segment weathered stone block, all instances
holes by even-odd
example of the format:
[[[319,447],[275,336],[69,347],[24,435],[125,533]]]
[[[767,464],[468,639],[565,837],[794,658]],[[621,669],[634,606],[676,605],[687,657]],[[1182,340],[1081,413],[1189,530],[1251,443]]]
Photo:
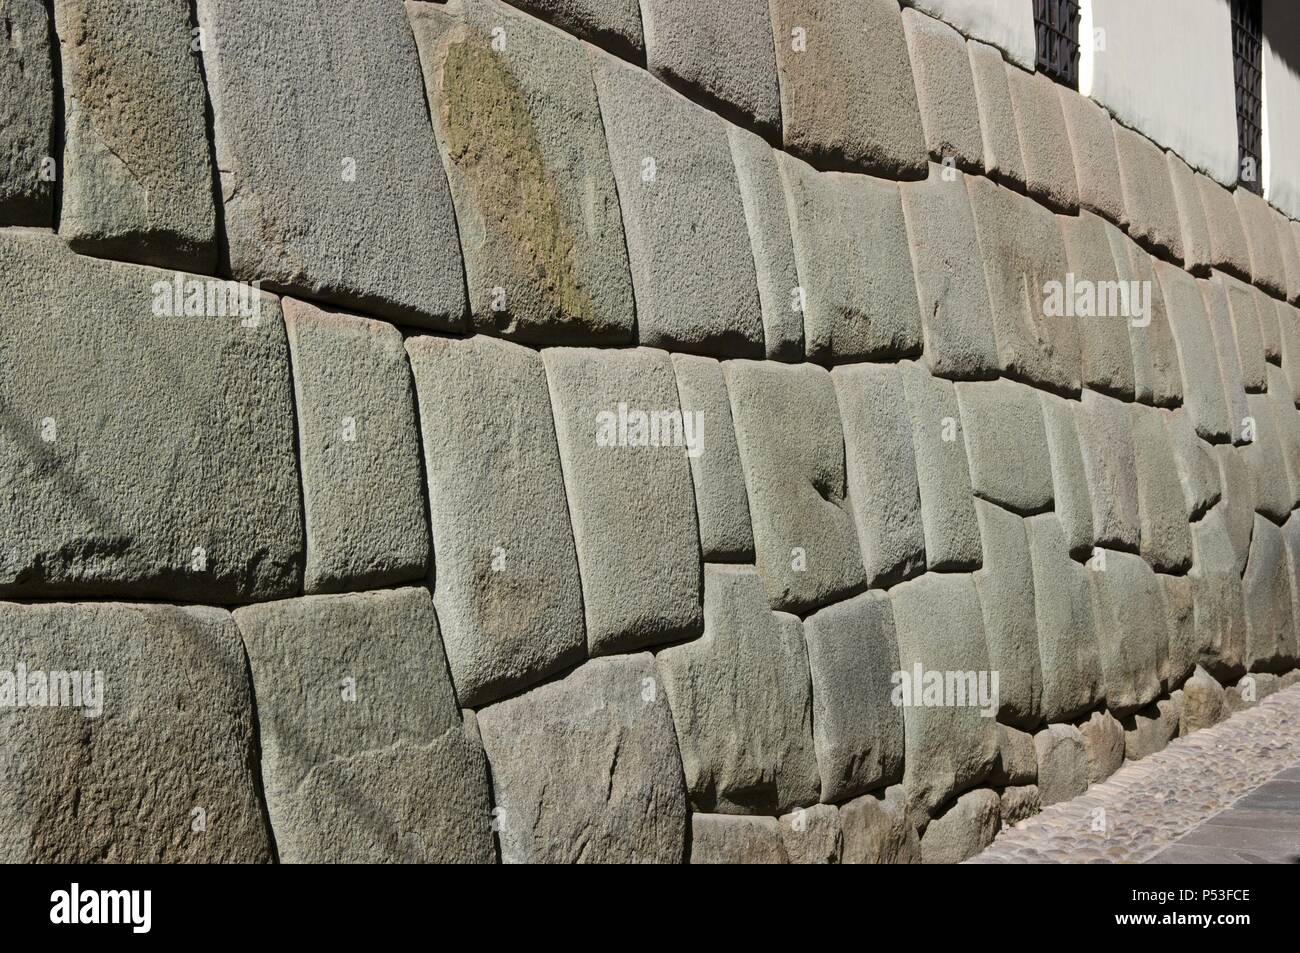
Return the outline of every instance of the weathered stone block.
[[[1212,259],[1210,233],[1197,175],[1174,151],[1167,151],[1166,159],[1180,224],[1183,259],[1186,269],[1199,274],[1209,269]]]
[[[723,364],[749,498],[757,567],[772,608],[802,613],[830,603],[865,587],[866,579],[845,487],[844,441],[839,424],[836,396],[829,372],[811,365],[784,366],[769,362],[734,361]]]
[[[1254,491],[1254,477],[1244,452],[1240,449],[1224,445],[1213,447],[1213,454],[1219,469],[1220,481],[1222,487],[1221,514],[1230,541],[1233,558],[1233,569],[1240,577],[1245,571],[1256,510]]]
[[[1164,411],[1138,404],[1128,407],[1134,456],[1141,556],[1158,572],[1185,572],[1192,563],[1192,548],[1187,513],[1172,442],[1163,419]]]
[[[633,339],[635,305],[618,199],[590,66],[581,43],[495,0],[458,0],[448,7],[410,2],[407,7],[419,51],[432,121],[452,195],[463,252],[472,321],[479,330],[536,344],[628,343]],[[506,37],[500,50],[493,45],[498,35]]]
[[[1169,691],[1182,684],[1192,673],[1205,647],[1196,628],[1195,609],[1195,580],[1190,575],[1169,575],[1157,573],[1169,636],[1169,642],[1165,666],[1161,679],[1164,690]]]
[[[1195,623],[1202,656],[1197,660],[1217,677],[1235,677],[1243,671],[1242,659],[1246,641],[1246,625],[1241,573],[1238,562],[1224,516],[1224,506],[1215,508],[1193,527],[1194,564],[1190,573],[1193,583]]]
[[[1065,544],[1070,554],[1081,558],[1091,552],[1094,538],[1090,487],[1083,459],[1075,416],[1076,403],[1047,393],[1039,393],[1044,428],[1053,476],[1054,516],[1059,522]]]
[[[210,273],[216,270],[217,254],[212,165],[205,118],[206,94],[199,58],[191,50],[190,8],[167,0],[118,0],[112,3],[60,0],[52,6],[59,36],[64,117],[62,192],[59,232],[80,253]]]
[[[1064,116],[1055,85],[1045,74],[1029,72],[1007,63],[1007,80],[1026,169],[1026,184],[1029,194],[1057,211],[1072,212],[1077,210],[1079,202],[1078,186]]]
[[[965,40],[956,30],[941,21],[904,7],[902,19],[915,86],[926,147],[931,158],[946,165],[950,164],[977,171],[983,166],[983,149],[978,106]]]
[[[1086,386],[1125,400],[1134,399],[1135,372],[1130,330],[1132,325],[1147,318],[1138,314],[1143,300],[1131,293],[1133,285],[1120,285],[1120,274],[1108,235],[1119,230],[1097,216],[1084,210],[1078,216],[1058,216],[1066,248],[1070,278],[1063,283],[1062,300],[1068,306],[1065,315],[1076,315],[1081,358],[1081,381]],[[1071,319],[1057,313],[1057,320]],[[1064,301],[1068,295],[1075,300]]]
[[[1249,250],[1239,213],[1231,192],[1201,173],[1195,173],[1196,179],[1206,218],[1210,249],[1209,265],[1225,270],[1246,281],[1251,281]]]
[[[655,692],[655,663],[649,653],[591,660],[564,678],[480,710],[478,720],[490,766],[503,863],[680,863],[685,860],[688,815],[681,763],[666,697]]]
[[[1044,807],[1082,795],[1088,787],[1088,762],[1082,735],[1076,727],[1066,724],[1053,724],[1033,736],[1038,757],[1038,784],[1040,805]]]
[[[1225,694],[1223,686],[1203,668],[1198,666],[1194,675],[1183,686],[1183,695],[1179,728],[1179,737],[1185,736],[1203,728],[1210,727],[1227,717]]]
[[[1277,320],[1279,342],[1280,364],[1288,381],[1291,397],[1296,406],[1300,408],[1300,310],[1286,303],[1274,301],[1261,293],[1258,300],[1261,314],[1266,312],[1268,304],[1272,304]]]
[[[372,593],[316,596],[241,608],[234,613],[246,647],[255,690],[267,807],[280,859],[289,862],[496,862],[486,763],[480,743],[463,724],[447,669],[432,600],[426,588],[410,588]]]
[[[820,172],[788,155],[778,153],[778,162],[786,185],[799,278],[799,298],[803,308],[806,352],[810,360],[825,364],[901,357],[918,353],[922,346],[921,318],[900,191],[893,182],[836,172]]]
[[[521,689],[575,663],[585,655],[583,596],[542,356],[525,347],[479,335],[464,339],[412,335],[406,343],[420,406],[425,471],[436,568],[434,599],[453,681],[462,706],[477,706]],[[592,607],[606,621],[605,607]]]
[[[1118,123],[1112,123],[1120,173],[1119,179],[1125,207],[1129,218],[1128,234],[1153,253],[1170,256],[1177,261],[1183,261],[1182,227],[1167,160],[1163,151],[1146,137]]]
[[[1135,551],[1139,550],[1140,526],[1138,503],[1138,481],[1129,405],[1093,391],[1084,391],[1081,402],[1073,406],[1092,513],[1093,539],[1096,545]]]
[[[997,793],[986,787],[963,794],[942,814],[931,821],[921,839],[922,862],[926,864],[957,864],[975,855],[992,843],[1000,827],[1000,799]]]
[[[997,759],[996,698],[978,698],[980,681],[991,690],[990,662],[985,642],[979,598],[969,575],[931,573],[890,590],[899,648],[899,666],[911,695],[902,695],[906,746],[903,784],[910,807],[928,814],[960,792],[980,783],[991,771]],[[946,704],[934,704],[937,691]],[[925,688],[930,690],[930,704],[926,703]]]
[[[724,121],[669,89],[642,70],[589,48],[623,219],[636,302],[636,323],[641,344],[726,357],[761,357],[764,351],[762,314],[745,213]]]
[[[858,364],[836,368],[832,372],[844,434],[848,498],[851,502],[868,586],[881,587],[925,571],[925,540],[911,424],[899,368],[889,364]]]
[[[637,60],[643,57],[644,44],[641,17],[638,0],[512,0],[514,5],[575,35],[631,60]]]
[[[810,691],[809,662],[798,618],[769,610],[760,581],[752,568],[705,565],[704,635],[693,641],[664,649],[657,655],[657,668],[676,728],[688,794],[694,810],[727,813],[780,813],[818,801],[818,762],[813,740],[813,701]]]
[[[931,376],[916,364],[906,363],[900,367],[911,423],[928,568],[935,571],[977,568],[982,557],[979,527],[974,508],[965,442],[956,392],[953,383]]]
[[[770,0],[779,77],[784,148],[819,166],[852,169],[895,178],[916,178],[925,174],[925,147],[920,116],[898,4],[892,0]]]
[[[1037,779],[1037,759],[1032,734],[1009,727],[999,722],[997,728],[999,747],[998,757],[987,781],[994,786],[1001,786],[1031,783]]]
[[[624,652],[650,645],[677,641],[698,633],[701,625],[700,548],[689,459],[683,449],[687,439],[671,362],[667,353],[649,349],[616,350],[551,348],[543,352],[582,587],[588,649],[594,655]]]
[[[902,786],[895,786],[882,793],[868,794],[847,803],[840,807],[840,819],[843,835],[842,862],[846,864],[913,864],[921,862],[919,837],[910,812],[907,808]]]
[[[1027,173],[1014,109],[1008,84],[1007,71],[1002,55],[997,48],[970,38],[967,45],[979,114],[983,145],[983,165],[988,174],[997,180],[1021,186],[1025,184]]]
[[[1277,295],[1285,297],[1287,293],[1287,280],[1273,219],[1274,210],[1263,198],[1246,188],[1234,189],[1233,195],[1241,221],[1249,256],[1252,280],[1255,284]]]
[[[429,532],[425,517],[419,437],[411,377],[400,331],[385,322],[322,310],[291,298],[282,301],[293,368],[306,534],[304,590],[307,594],[382,587],[426,577],[429,561]]]
[[[1160,699],[1155,703],[1124,719],[1124,757],[1131,761],[1139,760],[1164,749],[1179,734],[1180,706],[1171,699]]]
[[[7,41],[0,50],[0,143],[0,218],[0,225],[50,226],[53,212],[54,178],[42,178],[42,164],[53,158],[55,118],[55,87],[51,56],[51,29],[48,4],[42,0],[6,0],[4,15]]]
[[[690,864],[788,864],[790,860],[784,845],[782,827],[776,818],[692,813],[691,820]]]
[[[1239,355],[1226,293],[1223,288],[1203,279],[1198,281],[1205,300],[1212,340],[1219,365],[1229,423],[1229,436],[1234,443],[1246,443],[1246,419],[1249,415],[1245,385],[1242,372],[1242,362]]]
[[[1244,435],[1253,439],[1240,449],[1253,478],[1253,493],[1256,510],[1279,524],[1289,517],[1295,502],[1285,454],[1283,434],[1275,412],[1276,401],[1266,393],[1247,394],[1249,430],[1243,429]],[[1284,412],[1294,421],[1297,411],[1287,407]]]
[[[1102,782],[1119,769],[1125,759],[1125,727],[1107,711],[1093,712],[1086,721],[1081,721],[1078,726],[1083,742],[1088,768],[1088,783],[1093,784]]]
[[[1267,370],[1268,387],[1267,394],[1273,410],[1273,418],[1277,424],[1288,485],[1291,510],[1300,505],[1300,414],[1296,413],[1283,372],[1279,369],[1270,365]]]
[[[1000,799],[1000,814],[1002,826],[1009,827],[1033,817],[1041,812],[1041,801],[1037,785],[1027,785],[1007,788],[1002,791]]]
[[[1275,208],[1269,207],[1269,216],[1272,220],[1274,238],[1282,264],[1282,273],[1285,280],[1285,287],[1281,293],[1293,303],[1300,299],[1300,244],[1297,243],[1292,221]]]
[[[806,808],[801,808],[779,818],[784,846],[791,863],[800,864],[839,864],[841,860],[843,840],[838,808],[828,804],[819,804]]]
[[[1300,659],[1293,613],[1290,573],[1282,531],[1271,521],[1257,513],[1243,583],[1247,636],[1243,663],[1252,672],[1279,672],[1293,668]]]
[[[1028,386],[1007,379],[985,382],[962,382],[955,385],[969,462],[972,488],[976,496],[999,504],[1018,513],[1029,514],[1049,509],[1053,506],[1052,468],[1038,394]]]
[[[28,597],[129,595],[227,604],[295,595],[302,584],[303,544],[292,391],[284,326],[276,299],[245,287],[240,295],[249,317],[206,312],[205,279],[73,255],[57,236],[33,230],[0,233],[0,298],[6,304],[0,327],[0,402],[9,424],[0,445],[0,496],[7,504],[0,551],[0,595]],[[213,281],[206,289],[224,294],[235,286]],[[183,316],[185,302],[198,303],[205,312]]]
[[[1209,284],[1214,290],[1214,300],[1225,304],[1240,364],[1240,372],[1244,389],[1249,392],[1260,392],[1266,389],[1266,352],[1257,303],[1258,291],[1223,273],[1213,272]],[[1221,317],[1224,312],[1221,307],[1214,317]]]
[[[1196,280],[1181,269],[1162,261],[1156,261],[1155,266],[1181,365],[1185,406],[1197,433],[1206,440],[1212,442],[1226,440],[1230,432],[1229,412],[1225,401],[1223,383],[1205,304]]]
[[[1286,566],[1285,571],[1292,594],[1292,620],[1300,626],[1300,518],[1293,514],[1282,527],[1282,534],[1286,557]]]
[[[1147,705],[1159,695],[1169,640],[1166,619],[1156,576],[1143,559],[1130,553],[1105,551],[1105,569],[1089,569],[1106,706],[1115,716],[1122,717]]]
[[[1198,519],[1221,498],[1221,485],[1217,464],[1209,446],[1200,439],[1195,430],[1190,412],[1182,408],[1161,413],[1169,435],[1185,504],[1186,516],[1189,521]]]
[[[1131,312],[1140,312],[1140,317],[1132,317],[1126,322],[1132,358],[1135,396],[1140,401],[1163,407],[1179,406],[1183,401],[1182,375],[1176,344],[1170,325],[1167,306],[1149,254],[1116,228],[1108,226],[1105,230],[1110,242],[1119,279],[1130,289]]]
[[[871,789],[900,781],[903,773],[904,733],[902,710],[892,703],[891,695],[899,662],[891,605],[883,594],[866,593],[816,612],[803,622],[812,684],[812,726],[824,802],[840,802]]]
[[[1282,302],[1275,302],[1273,298],[1261,290],[1252,288],[1263,346],[1265,359],[1275,365],[1281,366],[1283,352],[1281,328],[1281,316],[1286,309]]]
[[[227,611],[209,607],[93,602],[73,604],[0,604],[0,667],[7,677],[0,684],[6,710],[0,726],[0,861],[7,863],[246,863],[271,861],[272,850],[259,796],[253,702],[238,633]],[[195,832],[196,808],[202,808],[207,830]]]
[[[1122,228],[1128,228],[1129,220],[1122,191],[1120,171],[1111,119],[1107,111],[1088,97],[1062,85],[1056,85],[1072,152],[1080,206],[1102,216]]]
[[[677,354],[672,359],[684,421],[688,417],[694,421],[696,449],[687,448],[693,482],[703,558],[707,561],[732,562],[749,562],[753,560],[754,546],[748,499],[722,366],[715,359]]]
[[[395,3],[380,7],[356,0],[296,0],[268,5],[252,0],[196,0],[197,20],[206,37],[205,76],[214,114],[214,132],[231,272],[236,279],[264,279],[270,286],[411,324],[461,328],[465,314],[464,274],[450,191],[437,156],[415,42],[404,9]]]

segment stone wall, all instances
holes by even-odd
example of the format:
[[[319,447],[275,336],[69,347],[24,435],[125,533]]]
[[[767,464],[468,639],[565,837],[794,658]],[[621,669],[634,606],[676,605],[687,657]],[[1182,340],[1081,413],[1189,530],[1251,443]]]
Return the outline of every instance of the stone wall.
[[[640,0],[278,1],[2,1],[0,60],[0,611],[0,859],[11,861],[960,861],[1008,825],[1276,688],[1300,662],[1300,227],[1248,192],[1229,192],[1080,96],[1004,60],[998,50],[896,0]],[[32,175],[53,154],[58,175]]]

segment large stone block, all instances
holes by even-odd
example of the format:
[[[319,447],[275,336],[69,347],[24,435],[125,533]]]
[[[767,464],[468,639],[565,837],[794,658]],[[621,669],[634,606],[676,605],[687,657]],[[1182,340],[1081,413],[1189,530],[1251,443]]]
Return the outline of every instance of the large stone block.
[[[1252,672],[1284,672],[1295,666],[1300,657],[1293,612],[1291,574],[1282,532],[1273,522],[1257,513],[1243,585],[1247,635],[1243,664]]]
[[[1107,226],[1105,230],[1110,243],[1119,280],[1128,284],[1132,312],[1140,312],[1140,317],[1132,317],[1126,322],[1132,359],[1135,395],[1137,400],[1163,407],[1177,406],[1183,402],[1181,369],[1175,340],[1170,325],[1167,306],[1149,254],[1136,243],[1114,227]]]
[[[1172,442],[1163,419],[1164,411],[1135,403],[1128,408],[1134,457],[1139,525],[1139,553],[1157,572],[1184,573],[1192,563],[1192,548],[1187,512]]]
[[[479,711],[478,720],[490,766],[502,860],[507,863],[680,863],[685,861],[688,813],[680,758],[666,697],[656,691],[654,660],[648,653],[589,661],[564,678]]]
[[[784,846],[792,864],[840,864],[842,855],[843,839],[838,807],[827,804],[819,804],[808,808],[799,808],[779,819]]]
[[[1286,575],[1292,594],[1292,618],[1295,625],[1300,626],[1300,518],[1293,514],[1281,529],[1286,558],[1285,566],[1282,570]]]
[[[1122,190],[1119,164],[1111,120],[1107,111],[1088,97],[1062,85],[1056,85],[1073,157],[1080,206],[1102,216],[1122,228],[1127,228],[1129,223]]]
[[[1001,53],[994,46],[973,39],[966,41],[979,113],[983,145],[983,166],[990,176],[1001,181],[1020,186],[1025,184],[1027,173],[1007,77],[1007,70]]]
[[[965,41],[961,34],[944,22],[904,7],[902,19],[919,107],[926,147],[932,160],[978,171],[983,167],[983,148],[978,104]]]
[[[628,59],[637,60],[643,58],[644,43],[641,16],[638,0],[513,0],[514,5],[571,33]]]
[[[764,326],[744,206],[724,122],[635,67],[589,48],[623,219],[636,302],[636,323],[641,344],[726,357],[761,357],[764,352]]]
[[[1245,434],[1253,439],[1241,450],[1253,479],[1255,510],[1278,523],[1283,522],[1289,517],[1295,502],[1285,451],[1282,428],[1275,413],[1276,401],[1267,393],[1247,394],[1248,414],[1251,429]],[[1294,422],[1297,412],[1292,408],[1284,408],[1284,413]]]
[[[1035,612],[1034,576],[1024,521],[1018,516],[981,499],[975,503],[983,545],[983,566],[973,574],[983,616],[983,626],[991,669],[999,673],[999,722],[1031,729],[1041,720],[1043,675],[1041,670]]]
[[[1032,734],[1009,727],[999,721],[997,728],[999,743],[998,759],[988,777],[988,783],[996,787],[1032,783],[1037,778],[1037,761]]]
[[[0,234],[0,297],[6,304],[0,327],[0,402],[6,417],[0,444],[0,498],[7,501],[0,555],[0,594],[20,597],[130,595],[227,604],[296,595],[303,580],[303,533],[288,349],[277,299],[245,287],[240,296],[249,316],[182,313],[187,302],[206,312],[204,279],[73,255],[55,235],[27,230]],[[215,280],[205,288],[224,295],[234,287]]]
[[[985,378],[996,375],[999,365],[987,284],[980,256],[973,214],[964,175],[954,169],[932,166],[929,179],[919,183],[904,183],[900,186],[920,307],[924,361],[934,375],[957,379]]]
[[[781,825],[776,818],[692,813],[691,820],[690,864],[788,864],[790,860],[785,847]]]
[[[418,395],[436,574],[434,598],[453,682],[462,706],[477,706],[523,688],[580,660],[585,654],[583,596],[543,360],[538,353],[519,345],[482,336],[462,339],[412,335],[406,343]]]
[[[242,280],[263,279],[271,286],[412,324],[460,328],[465,314],[464,275],[452,201],[431,128],[416,46],[404,9],[394,2],[379,8],[358,0],[294,0],[268,5],[252,0],[196,0],[197,20],[206,37],[204,68],[214,115],[214,132],[231,273]]]
[[[780,813],[818,801],[818,759],[812,732],[814,714],[807,653],[798,618],[769,610],[761,582],[752,568],[705,565],[705,634],[690,642],[661,650],[656,663],[675,726],[688,793],[694,810],[727,813]]]
[[[1225,401],[1223,382],[1204,300],[1196,280],[1183,270],[1164,261],[1155,261],[1155,269],[1167,309],[1182,372],[1185,406],[1197,434],[1208,441],[1215,442],[1227,439],[1230,432],[1229,411]]]
[[[408,588],[374,593],[314,596],[242,608],[234,613],[246,647],[254,684],[267,806],[280,860],[291,862],[496,862],[486,763],[480,742],[462,721],[447,669],[432,600],[426,588]]]
[[[1068,720],[1091,708],[1103,697],[1104,687],[1101,682],[1100,649],[1095,626],[1088,569],[1071,559],[1060,523],[1048,512],[1026,520],[1033,574],[1035,618],[1042,678],[1042,716],[1048,722]]]
[[[1002,379],[988,382],[960,382],[955,385],[970,468],[971,485],[976,496],[999,504],[1018,513],[1030,514],[1049,509],[1053,506],[1052,468],[1039,397],[1033,389],[1017,382]]]
[[[804,331],[798,272],[784,185],[774,150],[758,136],[729,124],[727,131],[740,190],[755,268],[762,316],[765,354],[768,359],[800,362],[804,355]]]
[[[840,821],[843,834],[842,862],[846,864],[915,864],[921,862],[920,842],[912,814],[907,808],[902,786],[895,786],[882,793],[868,794],[844,804],[840,809]]]
[[[1220,481],[1222,487],[1221,514],[1230,540],[1234,563],[1234,571],[1239,575],[1244,574],[1257,506],[1254,493],[1254,476],[1243,450],[1225,445],[1213,447],[1213,454],[1219,469]]]
[[[1226,309],[1238,358],[1243,387],[1247,392],[1260,392],[1266,389],[1266,350],[1257,301],[1258,291],[1224,273],[1214,272],[1209,280],[1213,294],[1206,292],[1207,302],[1212,297],[1220,306],[1214,317],[1221,319]]]
[[[6,0],[3,13],[7,41],[0,50],[0,136],[0,225],[50,226],[53,213],[54,177],[42,177],[42,165],[53,158],[56,101],[51,52],[52,31],[49,16],[50,6],[43,0]]]
[[[205,117],[207,102],[199,57],[191,49],[191,8],[165,0],[115,0],[109,3],[86,0],[60,0],[53,6],[59,38],[64,112],[62,190],[59,231],[74,250],[87,254],[210,273],[216,270],[217,254],[212,162]]]
[[[1125,727],[1107,711],[1096,711],[1085,721],[1081,721],[1078,726],[1083,741],[1088,767],[1088,783],[1093,784],[1102,782],[1119,769],[1125,759]]]
[[[1283,302],[1277,302],[1265,292],[1258,289],[1252,289],[1256,305],[1256,311],[1266,360],[1281,366],[1283,353],[1280,317],[1287,310]]]
[[[767,0],[729,0],[707,4],[682,4],[667,0],[646,0],[641,5],[648,66],[651,72],[732,120],[761,131],[763,135],[774,139],[781,133],[781,105],[771,16]]]
[[[1196,628],[1195,611],[1195,579],[1189,575],[1173,575],[1157,573],[1169,636],[1165,667],[1161,677],[1163,689],[1167,692],[1175,689],[1190,677],[1204,649]]]
[[[1283,302],[1276,302],[1261,293],[1257,301],[1261,314],[1266,313],[1270,302],[1277,319],[1280,363],[1289,384],[1289,389],[1293,402],[1300,408],[1300,310]],[[1262,325],[1265,319],[1261,318]]]
[[[1072,212],[1078,209],[1079,196],[1074,164],[1064,117],[1056,85],[1044,74],[1026,71],[1008,63],[1006,67],[1008,85],[1026,169],[1026,184],[1029,194],[1057,211]]]
[[[1091,494],[1087,471],[1084,464],[1075,412],[1078,403],[1047,393],[1039,393],[1045,437],[1053,474],[1054,519],[1058,520],[1069,553],[1082,558],[1091,552],[1094,541]]]
[[[970,575],[931,573],[890,590],[899,648],[899,669],[905,681],[896,689],[902,702],[906,744],[903,784],[909,806],[929,815],[955,795],[979,783],[991,772],[999,752],[995,718],[997,697],[979,697],[981,684],[994,696],[979,599]]]
[[[1235,678],[1244,671],[1242,660],[1246,642],[1247,627],[1243,599],[1242,574],[1233,545],[1221,507],[1217,507],[1192,527],[1195,564],[1189,574],[1193,581],[1195,625],[1201,653],[1198,661],[1217,677]]]
[[[1188,520],[1197,520],[1221,498],[1221,483],[1217,464],[1209,446],[1196,434],[1190,412],[1183,408],[1163,412],[1162,416],[1169,435]]]
[[[649,645],[672,642],[697,634],[702,624],[699,539],[685,429],[671,361],[665,352],[648,349],[615,350],[552,348],[543,352],[582,586],[588,649],[594,655],[624,652]]]
[[[1183,695],[1179,728],[1179,737],[1185,736],[1201,729],[1213,726],[1227,717],[1225,691],[1222,685],[1203,668],[1198,666],[1194,675],[1183,686]]]
[[[1218,360],[1229,424],[1229,436],[1234,443],[1246,443],[1249,411],[1242,367],[1225,289],[1201,278],[1198,283],[1204,297],[1214,349]]]
[[[1085,391],[1080,402],[1074,409],[1092,514],[1093,540],[1096,545],[1138,552],[1140,539],[1140,523],[1138,501],[1138,481],[1129,405],[1093,391]]]
[[[1168,256],[1177,261],[1183,261],[1182,224],[1166,157],[1162,150],[1143,135],[1114,121],[1113,129],[1119,167],[1119,181],[1129,221],[1128,234],[1153,253]]]
[[[1037,785],[1033,784],[1002,789],[1000,800],[1001,823],[1003,827],[1010,827],[1033,817],[1041,812],[1041,800]]]
[[[1196,179],[1206,218],[1210,249],[1208,264],[1229,272],[1246,281],[1251,281],[1249,249],[1238,210],[1232,193],[1215,181],[1200,173],[1196,173]]]
[[[1159,695],[1169,640],[1166,617],[1157,580],[1153,571],[1141,557],[1125,552],[1105,551],[1105,568],[1089,569],[1106,707],[1115,715],[1121,717],[1147,705]]]
[[[401,334],[392,324],[325,310],[287,298],[282,303],[293,365],[306,536],[304,591],[308,594],[356,589],[374,589],[426,577],[431,552],[422,483],[419,431],[410,372]]]
[[[1287,280],[1282,256],[1273,219],[1274,210],[1262,197],[1246,188],[1238,187],[1233,193],[1245,237],[1250,263],[1253,282],[1272,293],[1284,297],[1287,293]]]
[[[1273,233],[1282,263],[1282,271],[1285,281],[1285,287],[1281,293],[1293,303],[1300,299],[1300,244],[1297,243],[1292,221],[1275,208],[1270,207],[1269,215],[1273,223]]]
[[[1082,795],[1088,787],[1088,762],[1082,735],[1075,726],[1064,724],[1053,724],[1034,735],[1035,746],[1038,756],[1038,784],[1040,803],[1044,807]]]
[[[695,421],[697,449],[688,448],[699,526],[702,554],[705,561],[730,562],[752,562],[754,545],[747,491],[734,429],[724,373],[719,362],[709,358],[681,354],[671,356],[684,420],[689,417]]]
[[[238,633],[228,612],[218,608],[95,602],[87,603],[0,604],[0,699],[5,707],[0,726],[0,860],[5,863],[247,863],[273,859],[255,768],[257,739],[253,701]]]
[[[1070,278],[1063,282],[1062,299],[1067,306],[1066,315],[1076,315],[1081,358],[1081,381],[1085,386],[1125,400],[1133,400],[1135,391],[1135,371],[1130,328],[1149,317],[1139,313],[1143,306],[1142,295],[1133,295],[1134,285],[1120,283],[1121,276],[1112,247],[1110,233],[1120,234],[1116,228],[1092,213],[1085,211],[1076,216],[1058,216],[1066,247]],[[1057,315],[1058,321],[1070,319]],[[1074,301],[1064,301],[1071,295]]]
[[[893,0],[770,0],[775,39],[785,148],[820,167],[851,169],[900,179],[924,176],[926,153],[919,110],[898,3]]]
[[[1060,392],[1077,393],[1081,385],[1080,346],[1076,322],[1058,316],[1048,316],[1046,290],[1049,282],[1065,283],[1069,267],[1063,239],[1055,215],[1031,199],[996,185],[982,177],[966,178],[977,225],[978,244],[988,283],[1001,371],[1004,375]]]
[[[1136,761],[1163,750],[1171,740],[1179,735],[1180,707],[1173,699],[1160,699],[1155,703],[1124,719],[1124,756],[1130,761]]]
[[[901,367],[906,404],[910,415],[928,569],[937,571],[978,568],[982,555],[979,528],[974,508],[967,454],[958,401],[953,383],[931,376],[917,364],[905,363]]]
[[[1000,799],[997,793],[986,787],[963,794],[942,814],[931,821],[921,839],[922,862],[926,864],[957,864],[975,855],[992,843],[1000,827]]]
[[[1167,151],[1166,158],[1180,224],[1183,259],[1186,268],[1198,274],[1208,270],[1212,261],[1210,233],[1197,175],[1174,151]]]
[[[859,364],[835,368],[832,372],[844,434],[848,498],[851,502],[868,586],[881,587],[925,571],[925,539],[911,423],[899,368],[886,364]]]
[[[891,604],[883,594],[866,593],[821,610],[803,622],[812,684],[812,726],[824,802],[840,802],[871,789],[898,782],[902,778],[904,755],[903,711],[892,703],[891,693],[899,663]]]
[[[1268,386],[1267,395],[1272,405],[1273,418],[1277,424],[1288,484],[1290,490],[1291,510],[1300,506],[1300,416],[1291,400],[1283,373],[1280,369],[1270,366],[1268,370]]]
[[[472,321],[479,330],[537,344],[628,343],[633,339],[635,306],[619,203],[590,65],[581,43],[495,0],[457,0],[447,7],[411,2],[407,7],[419,51],[432,121],[453,198],[463,252]],[[499,34],[506,38],[502,49],[492,45]]]
[[[805,347],[808,359],[824,364],[893,358],[919,353],[922,346],[920,307],[908,246],[908,237],[900,191],[893,182],[836,172],[820,172],[783,152],[777,156],[786,187],[800,284],[798,294],[804,313]]]
[[[846,489],[844,447],[834,387],[829,372],[811,365],[784,366],[769,362],[736,361],[723,364],[749,499],[757,567],[772,608],[804,613],[865,588],[866,578]]]

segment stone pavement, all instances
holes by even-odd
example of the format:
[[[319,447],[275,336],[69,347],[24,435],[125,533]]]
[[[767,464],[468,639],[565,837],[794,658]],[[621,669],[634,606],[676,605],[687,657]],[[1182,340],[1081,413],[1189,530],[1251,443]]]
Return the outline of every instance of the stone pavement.
[[[1279,863],[1300,860],[1300,685],[1271,695],[1260,704],[1221,723],[1170,743],[1165,750],[1123,767],[1103,783],[1092,786],[1082,796],[1050,806],[1036,816],[1002,832],[988,849],[971,859],[970,863]]]

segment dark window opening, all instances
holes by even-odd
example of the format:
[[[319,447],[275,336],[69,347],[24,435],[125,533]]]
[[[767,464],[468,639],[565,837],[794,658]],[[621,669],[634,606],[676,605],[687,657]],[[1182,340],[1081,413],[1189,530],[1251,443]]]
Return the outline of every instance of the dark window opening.
[[[1239,153],[1238,182],[1259,195],[1263,189],[1261,163],[1262,159],[1262,23],[1261,0],[1232,0],[1232,33],[1237,126]]]
[[[1079,35],[1079,12],[1077,0],[1034,0],[1037,54],[1037,71],[1071,88],[1078,89]]]

